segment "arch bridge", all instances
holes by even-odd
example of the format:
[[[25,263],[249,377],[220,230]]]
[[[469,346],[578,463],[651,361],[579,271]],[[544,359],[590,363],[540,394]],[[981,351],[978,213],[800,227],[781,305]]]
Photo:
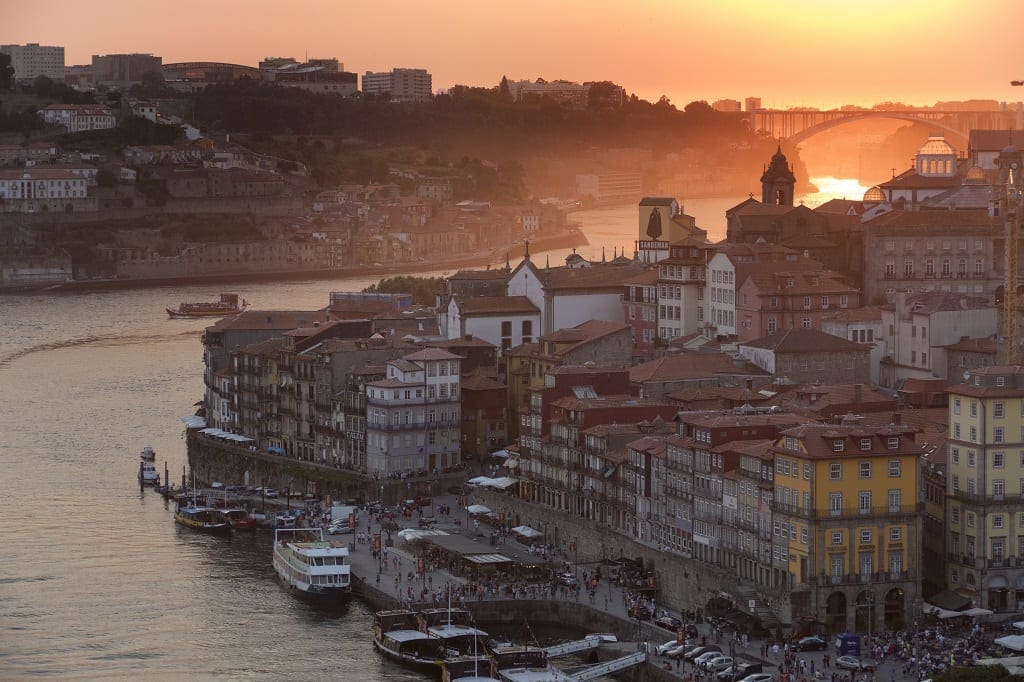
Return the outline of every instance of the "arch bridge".
[[[796,144],[834,127],[858,121],[874,119],[893,119],[926,124],[934,131],[942,134],[966,150],[967,142],[971,129],[1000,130],[1024,128],[1024,112],[1012,111],[947,111],[931,109],[906,109],[887,111],[865,110],[772,110],[762,109],[751,113],[749,117],[752,130],[763,130],[775,138],[784,139]]]

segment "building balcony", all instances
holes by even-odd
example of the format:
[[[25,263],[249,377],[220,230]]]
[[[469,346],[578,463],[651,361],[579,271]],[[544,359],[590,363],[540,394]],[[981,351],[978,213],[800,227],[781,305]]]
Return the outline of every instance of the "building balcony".
[[[892,582],[900,582],[918,580],[917,576],[909,571],[877,571],[879,572],[845,574],[841,575],[828,575],[822,574],[815,578],[811,578],[804,584],[810,587],[821,587]]]
[[[1020,505],[1024,499],[1024,495],[1018,494],[986,494],[970,493],[960,490],[954,490],[949,495],[955,499],[969,504],[984,505],[988,506],[995,505]]]
[[[811,512],[810,516],[818,520],[835,519],[855,519],[869,517],[885,517],[915,515],[923,512],[924,508],[923,502],[911,505],[887,506],[865,508],[855,507],[838,509],[818,510]],[[774,506],[778,510],[777,502]]]

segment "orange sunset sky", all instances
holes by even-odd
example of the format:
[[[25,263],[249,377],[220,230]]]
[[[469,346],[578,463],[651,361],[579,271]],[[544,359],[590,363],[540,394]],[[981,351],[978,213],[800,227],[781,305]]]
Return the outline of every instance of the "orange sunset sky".
[[[762,97],[765,106],[799,105],[824,107],[892,101],[928,105],[940,100],[979,98],[1002,100],[1024,99],[1024,89],[1011,89],[1009,80],[1024,78],[1024,52],[1020,41],[1024,4],[1019,0],[713,0],[519,0],[514,2],[477,0],[101,0],[0,0],[0,43],[64,44],[67,64],[87,63],[93,53],[152,52],[165,61],[210,60],[255,65],[263,56],[338,57],[349,71],[385,70],[395,66],[422,67],[432,72],[435,91],[458,84],[494,86],[504,74],[513,79],[613,80],[647,100],[666,95],[679,107],[695,99]]]

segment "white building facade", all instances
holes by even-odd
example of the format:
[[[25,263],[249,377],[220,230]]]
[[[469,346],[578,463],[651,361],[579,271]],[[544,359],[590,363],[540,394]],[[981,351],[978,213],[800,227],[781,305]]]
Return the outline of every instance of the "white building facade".
[[[70,132],[77,132],[110,129],[116,127],[116,120],[112,110],[108,107],[101,105],[86,105],[52,104],[39,110],[38,114],[48,123],[63,126]]]

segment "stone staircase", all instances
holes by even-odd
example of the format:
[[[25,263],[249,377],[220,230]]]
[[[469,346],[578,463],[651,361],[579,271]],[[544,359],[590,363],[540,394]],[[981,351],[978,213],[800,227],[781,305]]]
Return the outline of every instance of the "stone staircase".
[[[755,588],[747,584],[741,584],[733,591],[739,601],[737,607],[746,612],[751,611],[750,606],[750,601],[754,602],[753,614],[759,618],[763,626],[768,629],[773,631],[781,622],[775,613],[768,605],[758,594]]]

